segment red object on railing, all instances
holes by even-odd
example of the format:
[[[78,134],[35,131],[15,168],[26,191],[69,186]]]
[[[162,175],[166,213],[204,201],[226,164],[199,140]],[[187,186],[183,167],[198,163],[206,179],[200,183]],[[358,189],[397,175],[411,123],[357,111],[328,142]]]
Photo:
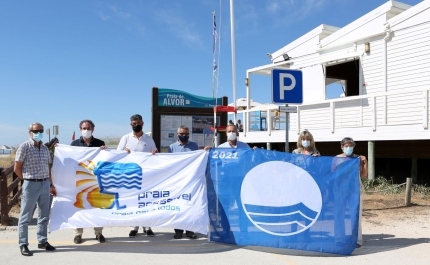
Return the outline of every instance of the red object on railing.
[[[214,113],[221,112],[221,113],[226,112],[232,112],[237,113],[237,111],[235,107],[233,106],[214,106],[213,109],[214,109]]]
[[[226,127],[228,126],[217,126],[217,131],[221,132],[220,131],[226,132],[224,131],[226,131]],[[214,126],[212,126],[210,127],[211,131],[214,131]]]

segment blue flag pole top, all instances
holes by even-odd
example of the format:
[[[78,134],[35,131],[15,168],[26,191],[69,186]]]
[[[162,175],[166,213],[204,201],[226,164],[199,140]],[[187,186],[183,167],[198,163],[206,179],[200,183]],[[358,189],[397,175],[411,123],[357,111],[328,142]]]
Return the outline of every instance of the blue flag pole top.
[[[207,175],[210,224],[210,241],[240,245],[244,246],[249,245],[293,249],[349,255],[355,249],[358,235],[360,192],[359,169],[359,159],[343,157],[317,157],[258,149],[211,149]]]

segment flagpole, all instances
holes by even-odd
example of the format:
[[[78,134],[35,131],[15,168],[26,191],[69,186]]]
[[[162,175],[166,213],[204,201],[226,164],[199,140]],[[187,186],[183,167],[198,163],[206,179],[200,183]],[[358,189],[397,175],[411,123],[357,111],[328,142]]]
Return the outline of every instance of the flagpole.
[[[214,98],[214,85],[215,69],[216,71],[215,66],[216,66],[215,61],[216,42],[216,11],[213,11],[213,47],[213,55],[212,62],[213,60],[212,69],[212,98]]]
[[[231,42],[232,62],[232,76],[233,96],[233,105],[236,109],[236,70],[235,51],[235,43],[234,24],[234,0],[230,0],[230,11],[231,31]],[[236,112],[234,115],[234,124],[236,124]]]

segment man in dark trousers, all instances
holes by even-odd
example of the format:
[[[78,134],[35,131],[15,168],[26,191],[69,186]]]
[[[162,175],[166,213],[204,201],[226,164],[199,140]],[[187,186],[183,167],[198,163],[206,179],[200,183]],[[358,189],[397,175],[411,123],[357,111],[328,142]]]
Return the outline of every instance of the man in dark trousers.
[[[169,146],[168,153],[185,152],[193,151],[198,150],[198,146],[196,142],[189,141],[189,128],[185,126],[180,126],[177,131],[178,141],[174,143]],[[175,229],[175,234],[173,238],[178,239],[182,238],[184,230],[179,229]],[[197,237],[194,232],[190,231],[186,231],[186,237],[188,237],[192,239],[196,239]]]
[[[82,120],[79,125],[82,136],[78,139],[72,141],[71,146],[88,147],[99,147],[102,149],[106,149],[105,142],[92,136],[95,127],[94,123],[90,120]],[[103,227],[94,227],[94,231],[97,239],[99,243],[105,243],[105,238],[102,234]],[[83,228],[76,228],[75,231],[74,244],[81,244],[82,240]]]

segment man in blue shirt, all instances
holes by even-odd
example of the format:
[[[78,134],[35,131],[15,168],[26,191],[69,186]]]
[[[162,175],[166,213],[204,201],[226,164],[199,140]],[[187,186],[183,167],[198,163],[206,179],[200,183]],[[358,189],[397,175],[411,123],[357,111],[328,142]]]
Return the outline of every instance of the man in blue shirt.
[[[168,153],[186,152],[198,150],[198,146],[196,142],[189,141],[189,128],[186,126],[181,125],[178,129],[177,133],[178,139],[178,141],[170,145],[168,149]],[[182,238],[183,232],[184,230],[179,229],[175,229],[175,234],[173,238],[178,239]],[[197,237],[194,232],[190,231],[186,231],[186,237],[188,237],[192,239],[196,239]]]

